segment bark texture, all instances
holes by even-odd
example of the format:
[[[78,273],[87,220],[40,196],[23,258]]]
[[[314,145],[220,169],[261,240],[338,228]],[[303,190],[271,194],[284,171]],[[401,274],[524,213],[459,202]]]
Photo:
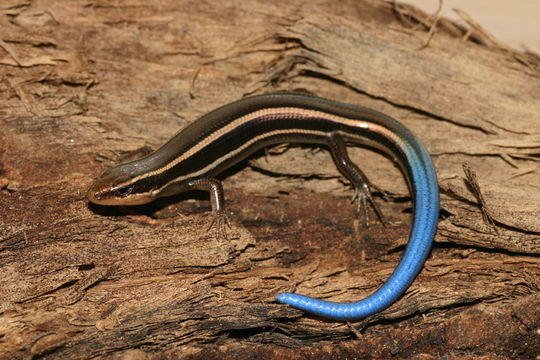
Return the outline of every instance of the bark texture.
[[[465,15],[462,25],[422,13],[407,5],[378,1],[313,1],[95,0],[5,0],[0,3],[0,317],[0,358],[240,358],[436,358],[442,353],[454,358],[533,358],[540,354],[540,220],[540,60],[536,55],[505,48]],[[357,323],[327,322],[273,302],[276,292],[292,291],[335,301],[350,301],[365,297],[383,283],[395,267],[407,239],[412,207],[405,181],[390,160],[367,149],[351,149],[351,157],[389,197],[376,197],[390,226],[375,224],[366,229],[350,203],[351,194],[326,153],[300,147],[276,148],[224,176],[227,206],[233,225],[227,241],[207,232],[209,204],[205,195],[191,194],[131,208],[89,206],[84,193],[94,178],[119,162],[139,157],[158,147],[178,130],[214,108],[248,95],[276,91],[301,91],[377,109],[403,122],[424,142],[435,161],[442,193],[441,218],[435,246],[426,266],[403,298],[382,313]]]

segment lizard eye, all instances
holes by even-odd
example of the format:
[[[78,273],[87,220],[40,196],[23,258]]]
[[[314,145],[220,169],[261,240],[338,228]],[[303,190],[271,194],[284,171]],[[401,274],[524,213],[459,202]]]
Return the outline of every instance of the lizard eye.
[[[131,194],[133,191],[134,186],[126,186],[114,191],[114,193],[115,197],[120,198],[124,198]]]

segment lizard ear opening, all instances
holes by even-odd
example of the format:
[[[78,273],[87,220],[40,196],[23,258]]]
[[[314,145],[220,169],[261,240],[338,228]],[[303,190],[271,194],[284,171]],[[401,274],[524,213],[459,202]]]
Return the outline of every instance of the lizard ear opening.
[[[118,198],[124,198],[128,196],[133,192],[134,188],[134,186],[133,185],[129,185],[120,188],[114,191],[114,196]]]

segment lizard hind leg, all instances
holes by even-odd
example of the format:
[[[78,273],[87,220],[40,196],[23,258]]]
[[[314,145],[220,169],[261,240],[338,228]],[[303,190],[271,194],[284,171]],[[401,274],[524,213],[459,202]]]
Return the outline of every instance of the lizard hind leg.
[[[354,188],[354,192],[352,201],[357,203],[357,209],[358,213],[364,213],[366,227],[369,226],[369,208],[368,203],[372,207],[381,223],[386,227],[386,223],[380,209],[375,202],[372,195],[372,190],[377,188],[369,180],[359,167],[350,160],[347,150],[346,143],[342,136],[337,132],[333,132],[328,135],[328,145],[334,162],[339,172],[349,180]]]

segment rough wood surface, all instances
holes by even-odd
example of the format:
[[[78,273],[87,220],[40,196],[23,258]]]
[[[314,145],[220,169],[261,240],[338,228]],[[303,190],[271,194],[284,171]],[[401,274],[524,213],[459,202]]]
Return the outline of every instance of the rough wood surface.
[[[0,358],[220,358],[316,358],[355,357],[436,358],[443,353],[451,357],[532,358],[539,355],[540,301],[540,59],[533,54],[518,53],[499,44],[469,19],[466,26],[423,14],[410,6],[379,1],[276,1],[222,1],[7,0],[0,2],[0,304]],[[273,302],[274,294],[288,290],[341,302],[364,298],[386,279],[399,259],[409,231],[411,205],[406,185],[395,166],[387,158],[366,149],[352,149],[352,157],[390,198],[376,198],[391,226],[375,224],[366,229],[350,204],[350,193],[326,153],[298,147],[275,149],[233,170],[224,179],[227,204],[233,224],[227,242],[206,232],[209,205],[204,194],[192,194],[133,208],[109,208],[89,205],[84,195],[93,178],[111,165],[146,154],[203,113],[246,95],[282,90],[302,91],[377,109],[402,121],[426,144],[435,161],[442,191],[441,220],[433,252],[416,281],[402,299],[380,314],[353,324],[324,321]]]

